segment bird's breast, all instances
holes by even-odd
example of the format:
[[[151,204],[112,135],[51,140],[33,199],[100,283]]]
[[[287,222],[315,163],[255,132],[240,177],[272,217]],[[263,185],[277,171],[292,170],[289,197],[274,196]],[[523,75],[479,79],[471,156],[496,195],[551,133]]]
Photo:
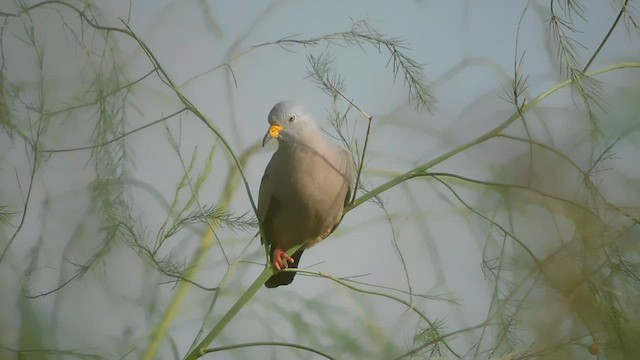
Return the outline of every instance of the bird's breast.
[[[329,159],[317,151],[310,150],[306,154],[299,150],[287,159],[287,163],[282,165],[282,180],[277,187],[278,197],[288,199],[285,206],[280,209],[276,222],[281,223],[282,229],[287,229],[285,234],[279,234],[281,238],[292,238],[287,242],[314,241],[337,223],[342,216],[348,184],[346,180],[344,166],[333,159]],[[292,219],[300,219],[300,221],[289,221]]]

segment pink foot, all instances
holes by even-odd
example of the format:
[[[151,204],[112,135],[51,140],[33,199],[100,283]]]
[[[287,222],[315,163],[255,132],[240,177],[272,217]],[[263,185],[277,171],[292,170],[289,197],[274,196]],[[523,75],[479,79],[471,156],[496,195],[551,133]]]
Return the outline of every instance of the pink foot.
[[[273,264],[274,268],[278,271],[280,271],[286,268],[288,268],[288,263],[293,263],[295,260],[284,251],[278,248],[276,248],[273,253],[272,258],[273,256]]]

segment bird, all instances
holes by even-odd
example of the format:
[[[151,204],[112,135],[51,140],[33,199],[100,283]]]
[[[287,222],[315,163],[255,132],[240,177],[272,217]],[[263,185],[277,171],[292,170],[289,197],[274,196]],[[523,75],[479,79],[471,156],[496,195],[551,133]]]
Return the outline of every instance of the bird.
[[[268,245],[271,264],[275,273],[265,283],[266,288],[273,288],[291,283],[296,273],[281,270],[288,268],[297,268],[304,251],[329,236],[343,219],[345,206],[349,203],[355,184],[355,166],[350,152],[347,148],[335,144],[326,138],[310,113],[300,104],[290,99],[278,103],[273,107],[268,116],[269,128],[262,142],[263,147],[274,137],[278,142],[278,147],[265,169],[260,185],[257,214],[262,225],[262,243]],[[297,244],[305,244],[290,257],[286,251]]]

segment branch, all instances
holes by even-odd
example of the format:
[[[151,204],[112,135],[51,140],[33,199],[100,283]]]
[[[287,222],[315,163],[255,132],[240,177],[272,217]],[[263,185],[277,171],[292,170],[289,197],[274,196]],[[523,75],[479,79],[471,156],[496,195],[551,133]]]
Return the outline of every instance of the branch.
[[[530,102],[523,105],[520,110],[513,114],[501,124],[492,130],[452,150],[441,155],[436,158],[382,184],[357,199],[345,208],[345,212],[350,211],[373,198],[403,182],[425,172],[432,167],[439,164],[452,157],[488,140],[497,136],[501,136],[501,132],[511,125],[515,121],[520,119],[521,115],[534,108],[543,100],[559,90],[568,86],[583,77],[590,77],[616,70],[628,68],[640,68],[640,62],[626,62],[607,66],[592,72],[585,74],[578,78],[574,78],[566,80],[539,95]]]

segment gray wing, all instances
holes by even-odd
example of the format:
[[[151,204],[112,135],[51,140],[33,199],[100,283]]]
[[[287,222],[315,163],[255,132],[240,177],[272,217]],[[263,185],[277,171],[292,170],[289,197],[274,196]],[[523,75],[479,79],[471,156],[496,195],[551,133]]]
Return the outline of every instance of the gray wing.
[[[266,169],[262,179],[259,192],[258,207],[258,217],[262,224],[264,237],[261,237],[261,243],[269,245],[269,259],[273,258],[273,251],[277,245],[272,244],[273,228],[273,219],[280,210],[280,201],[273,195],[273,187],[275,186],[277,173],[274,173],[273,166],[274,159],[272,158]],[[291,284],[297,272],[280,272],[271,276],[264,284],[267,288],[273,288],[284,285]],[[292,255],[294,263],[288,265],[292,268],[297,268],[304,248],[302,248]]]
[[[257,214],[258,212],[258,219],[262,225],[264,238],[261,235],[261,243],[272,244],[269,240],[272,230],[273,216],[279,206],[278,201],[273,198],[274,175],[272,169],[272,161],[270,161],[266,168],[260,184]]]
[[[351,199],[355,190],[356,174],[356,170],[354,162],[350,151],[344,148],[340,148],[340,154],[341,160],[345,166],[344,175],[347,181],[347,185],[348,187],[344,201],[345,208],[351,201]],[[344,216],[344,211],[341,216],[339,221],[331,228],[330,234],[334,232],[341,222]]]

